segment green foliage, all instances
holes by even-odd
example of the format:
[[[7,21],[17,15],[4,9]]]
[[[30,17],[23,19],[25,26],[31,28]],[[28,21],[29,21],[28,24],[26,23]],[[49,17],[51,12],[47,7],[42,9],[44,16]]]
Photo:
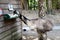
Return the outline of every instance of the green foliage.
[[[52,5],[53,9],[56,9],[57,4],[57,0],[52,0]]]
[[[60,9],[60,0],[52,0],[52,5],[53,9]]]
[[[28,8],[32,10],[38,9],[38,0],[28,0]],[[52,8],[55,9],[60,9],[60,0],[52,0]],[[48,6],[48,3],[46,3],[46,6]],[[47,0],[46,0],[47,2],[49,1]]]
[[[34,8],[34,10],[37,9],[38,5],[38,1],[34,0],[29,0],[28,3],[29,9],[33,10]]]
[[[58,0],[57,5],[57,9],[60,9],[60,0]]]

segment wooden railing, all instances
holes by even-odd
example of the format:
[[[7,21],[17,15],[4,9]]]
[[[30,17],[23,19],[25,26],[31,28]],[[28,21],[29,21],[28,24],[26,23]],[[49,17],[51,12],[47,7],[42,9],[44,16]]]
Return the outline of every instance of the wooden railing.
[[[5,20],[4,22],[4,19],[1,15],[0,20],[0,40],[18,40],[20,38],[20,34],[16,32],[22,29],[17,30],[19,29],[18,28],[22,25],[19,25],[15,24],[20,22],[20,20],[18,21],[16,21],[16,19]],[[21,1],[17,0],[12,0],[14,1],[10,0],[0,0],[0,8],[4,9],[3,10],[3,14],[9,13],[8,8],[8,2],[12,4],[14,6],[14,10],[15,9],[19,11],[20,11],[20,3],[19,2]]]

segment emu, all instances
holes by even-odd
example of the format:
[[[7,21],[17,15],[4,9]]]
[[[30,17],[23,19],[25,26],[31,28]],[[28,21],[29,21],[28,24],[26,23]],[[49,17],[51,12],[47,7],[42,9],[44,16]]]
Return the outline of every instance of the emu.
[[[39,35],[39,36],[38,40],[47,40],[47,33],[46,35],[47,32],[52,30],[53,24],[51,21],[52,20],[47,19],[49,20],[43,18],[31,19],[26,18],[26,17],[21,14],[20,13],[19,17],[23,22],[31,28],[31,30],[36,30]],[[17,14],[16,10],[15,9],[14,13]]]

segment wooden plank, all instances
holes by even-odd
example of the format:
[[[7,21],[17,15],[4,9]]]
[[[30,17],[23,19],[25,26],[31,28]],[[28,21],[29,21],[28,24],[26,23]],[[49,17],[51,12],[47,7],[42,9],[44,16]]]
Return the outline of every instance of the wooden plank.
[[[4,9],[8,9],[8,4],[0,4],[0,8]],[[20,8],[19,5],[13,5],[14,8]]]
[[[0,39],[4,38],[4,37],[8,36],[17,31],[17,28],[15,27],[13,28],[12,29],[5,32],[1,34],[0,35]],[[11,34],[11,32],[12,32],[12,33]]]
[[[10,27],[6,26],[8,27],[4,27],[0,29],[0,34],[12,29],[13,28],[15,27],[13,26],[8,26]]]
[[[8,0],[0,0],[0,3],[8,3]]]
[[[5,27],[0,28],[0,33],[5,31],[11,28],[14,28],[12,27],[17,25],[14,25],[15,21],[13,20],[8,20],[4,22],[3,25],[8,25]],[[13,21],[13,22],[12,23],[12,21]]]
[[[20,3],[16,2],[18,3],[14,2],[13,2],[10,4],[15,5],[20,5]],[[5,4],[5,5],[10,3],[1,3],[0,4]]]
[[[8,23],[5,22],[6,27],[5,25],[5,27],[1,27],[0,30],[0,34],[9,30],[12,28],[14,28],[14,26],[18,27],[19,30],[21,24],[22,23],[18,22],[13,23],[15,22],[10,23],[6,22]]]
[[[8,3],[15,4],[19,4],[19,0],[12,0],[14,1],[10,0],[0,0],[0,4],[4,4]]]
[[[12,40],[10,39],[14,40],[17,40],[21,38],[21,34],[16,32],[13,33],[13,34],[6,37],[0,40]]]
[[[0,22],[2,22],[4,20],[2,15],[1,17],[0,15]]]
[[[6,27],[12,24],[16,25],[17,26],[21,25],[21,23],[19,19],[14,19],[17,21],[13,22],[15,21],[12,22],[11,20],[9,24],[9,22],[6,22],[7,21],[6,19],[5,23],[4,22],[0,22],[0,25],[3,25],[1,26],[0,27],[0,29],[4,27]]]
[[[20,2],[18,1],[10,1],[11,4],[20,4]]]
[[[12,40],[21,38],[21,33],[19,30],[20,33],[17,33],[17,31],[15,32],[13,32],[12,35],[8,35],[8,36],[0,40],[11,40],[12,38]]]
[[[8,14],[9,13],[8,9],[5,10],[4,8],[3,13],[4,14]],[[21,12],[20,8],[13,8],[16,10],[20,12]]]
[[[4,24],[4,22],[0,22],[0,29]]]
[[[3,14],[8,14],[9,13],[8,8],[7,10],[3,10]]]
[[[0,40],[8,40],[11,39],[11,30],[13,35],[12,35],[12,39],[15,40],[15,37],[16,39],[19,39],[21,34],[20,33],[19,34],[17,33],[18,30],[20,30],[21,27],[20,26],[21,25],[20,20],[19,21],[17,21],[16,20],[14,21],[13,19],[12,21],[8,21],[6,22],[6,21],[5,22],[3,20],[1,20],[1,18],[0,18]],[[0,0],[0,8],[2,8],[3,9],[3,12],[5,14],[10,12],[8,11],[8,3],[11,3],[14,6],[14,9],[16,9],[17,10],[20,11],[21,7],[20,7],[20,0]],[[18,34],[18,35],[17,35]]]

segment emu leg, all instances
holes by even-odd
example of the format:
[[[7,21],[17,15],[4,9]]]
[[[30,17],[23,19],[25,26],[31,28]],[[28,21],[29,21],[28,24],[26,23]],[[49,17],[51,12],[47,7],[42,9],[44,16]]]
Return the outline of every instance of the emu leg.
[[[18,40],[22,40],[22,36],[21,38]]]
[[[47,33],[41,33],[39,37],[39,40],[47,40]]]

